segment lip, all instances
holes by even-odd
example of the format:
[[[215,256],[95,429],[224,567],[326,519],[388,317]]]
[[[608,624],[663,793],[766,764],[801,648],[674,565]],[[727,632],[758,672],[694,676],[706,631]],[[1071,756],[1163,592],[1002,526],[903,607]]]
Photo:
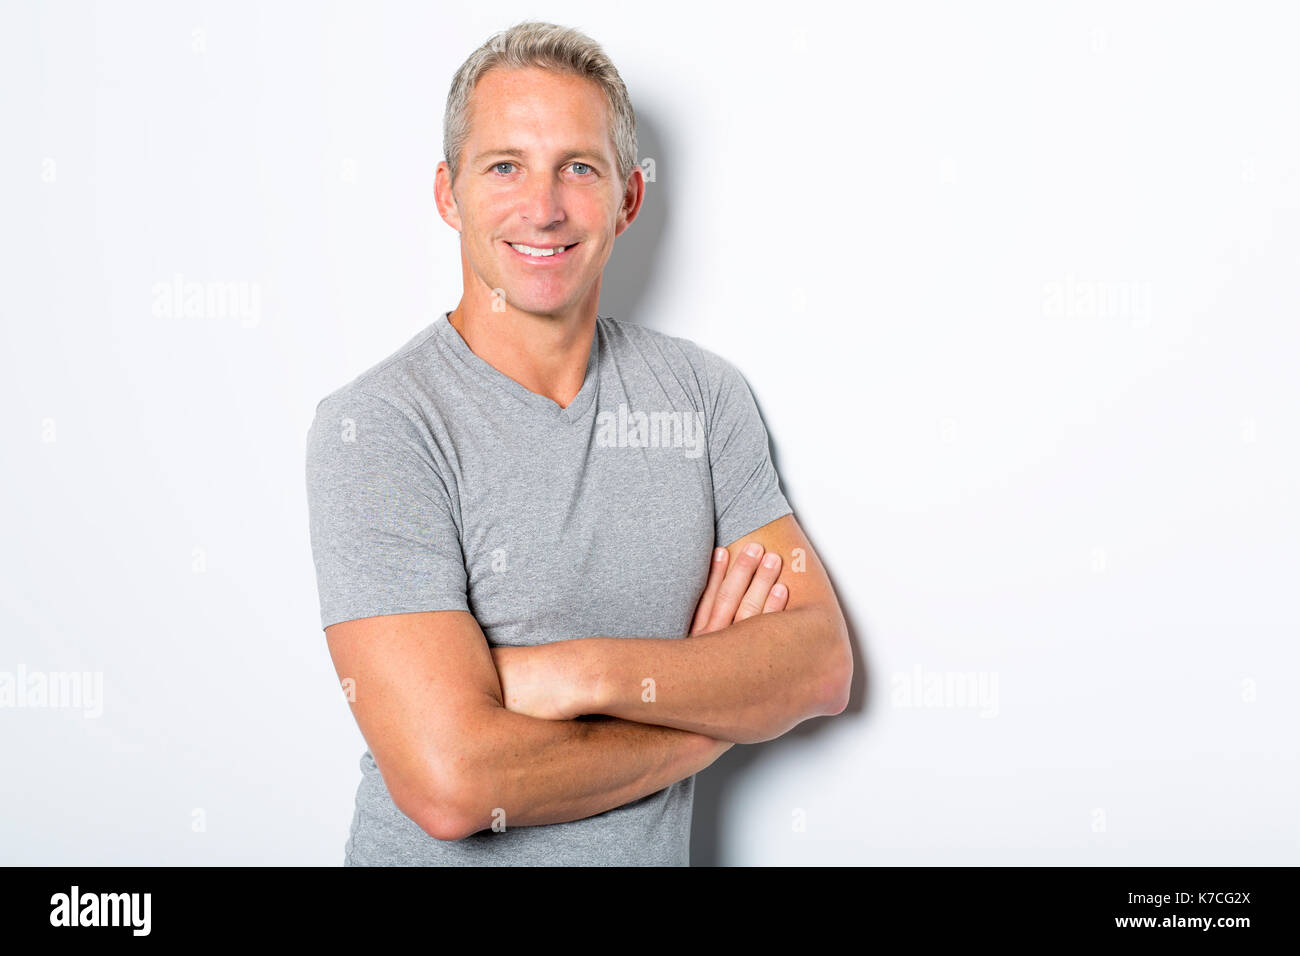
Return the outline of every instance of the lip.
[[[568,244],[564,251],[548,257],[535,257],[519,252],[512,247],[509,241],[502,240],[512,256],[527,263],[531,266],[536,267],[553,266],[566,261],[579,243]],[[549,248],[545,246],[533,246],[533,248]],[[530,243],[519,243],[526,245],[533,245]]]

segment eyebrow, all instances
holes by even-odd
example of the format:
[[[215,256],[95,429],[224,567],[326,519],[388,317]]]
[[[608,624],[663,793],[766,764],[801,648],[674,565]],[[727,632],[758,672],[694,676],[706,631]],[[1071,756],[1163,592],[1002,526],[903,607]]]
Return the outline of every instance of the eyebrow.
[[[502,148],[481,151],[472,159],[472,164],[476,166],[487,158],[494,156],[509,156],[523,159],[526,155],[526,151],[518,148]],[[562,162],[574,159],[594,159],[602,162],[606,159],[600,152],[589,148],[583,149],[569,149],[561,157]]]

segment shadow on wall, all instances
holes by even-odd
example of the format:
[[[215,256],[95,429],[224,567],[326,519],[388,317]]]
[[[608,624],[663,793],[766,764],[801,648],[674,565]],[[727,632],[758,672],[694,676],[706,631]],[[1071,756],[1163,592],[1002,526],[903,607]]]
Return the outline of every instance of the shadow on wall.
[[[652,322],[644,322],[639,309],[652,275],[666,232],[669,203],[660,171],[671,166],[666,160],[667,147],[654,120],[637,111],[638,159],[647,178],[645,194],[639,215],[616,240],[603,274],[598,314],[624,320],[640,321],[648,327],[655,327]],[[655,181],[649,181],[652,170]]]
[[[636,220],[617,239],[603,275],[598,314],[655,326],[640,311],[667,229],[671,197],[672,170],[676,168],[670,146],[653,118],[637,111],[639,161],[646,172],[652,160],[655,181],[647,183],[642,208]],[[795,747],[826,725],[824,718],[805,721],[778,739],[759,745],[737,745],[696,777],[690,858],[693,866],[725,866],[728,853],[721,836],[721,823],[730,791],[743,786],[750,764],[764,755],[773,756],[780,749]],[[850,614],[846,593],[830,575],[848,624],[855,665],[850,702],[840,719],[849,719],[867,710],[867,677],[856,629]],[[781,486],[797,518],[801,510],[783,476]],[[777,817],[775,826],[791,826],[792,813]],[[771,455],[778,474],[782,474],[778,451],[772,446]],[[810,529],[805,527],[814,548],[818,545]],[[761,401],[755,396],[762,417]]]
[[[760,744],[734,746],[712,765],[696,775],[692,824],[691,866],[726,866],[731,855],[722,838],[721,826],[731,791],[743,787],[751,764],[763,758],[772,759],[787,748],[796,748],[828,725],[829,720],[845,720],[861,725],[855,718],[869,711],[867,666],[846,590],[836,578],[833,568],[826,569],[846,620],[854,663],[849,702],[843,712],[835,718],[814,718],[802,722],[780,737]],[[793,832],[794,805],[774,815],[771,829],[753,839],[774,838]],[[781,487],[797,520],[802,512],[792,489],[781,476]],[[820,793],[833,781],[810,781],[810,788]],[[770,447],[774,468],[782,475],[779,457],[773,443]],[[803,527],[813,548],[819,547],[813,528]],[[767,422],[756,394],[755,399],[766,428]]]

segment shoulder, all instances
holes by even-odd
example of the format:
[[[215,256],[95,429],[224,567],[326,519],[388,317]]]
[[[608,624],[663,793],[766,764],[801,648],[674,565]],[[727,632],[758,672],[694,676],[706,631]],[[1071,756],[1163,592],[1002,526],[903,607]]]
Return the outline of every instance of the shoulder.
[[[436,320],[388,355],[319,399],[307,430],[306,453],[309,477],[331,482],[341,473],[355,474],[386,470],[390,477],[400,471],[446,475],[445,422],[449,415],[444,399],[448,390],[446,357],[438,345]]]
[[[633,351],[648,359],[668,364],[677,370],[690,373],[703,384],[715,389],[726,379],[739,374],[738,368],[715,352],[686,337],[673,335],[641,325],[631,321],[601,316],[600,321],[610,345],[617,351]]]
[[[374,416],[414,422],[427,417],[428,400],[440,378],[439,371],[443,357],[437,343],[437,321],[426,327],[393,352],[320,398],[315,407],[316,418],[350,410]]]

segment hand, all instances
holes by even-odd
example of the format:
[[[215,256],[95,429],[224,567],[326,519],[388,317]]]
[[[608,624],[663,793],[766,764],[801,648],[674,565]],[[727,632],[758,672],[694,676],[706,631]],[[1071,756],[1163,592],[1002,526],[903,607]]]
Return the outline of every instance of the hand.
[[[716,631],[757,614],[784,610],[788,599],[788,589],[777,581],[781,568],[780,554],[771,551],[774,563],[770,568],[762,563],[766,555],[760,547],[757,554],[750,554],[743,547],[734,565],[727,569],[731,558],[726,548],[715,548],[705,589],[698,603],[689,636]],[[710,740],[715,760],[735,745],[732,741],[705,738]]]
[[[743,548],[730,568],[729,552],[724,547],[715,549],[706,586],[698,604],[690,632],[690,636],[716,631],[757,614],[784,610],[788,599],[788,589],[777,581],[781,568],[780,554],[773,552],[765,553],[757,542],[750,542],[759,551],[756,555]],[[765,556],[776,560],[770,568],[764,563]]]

